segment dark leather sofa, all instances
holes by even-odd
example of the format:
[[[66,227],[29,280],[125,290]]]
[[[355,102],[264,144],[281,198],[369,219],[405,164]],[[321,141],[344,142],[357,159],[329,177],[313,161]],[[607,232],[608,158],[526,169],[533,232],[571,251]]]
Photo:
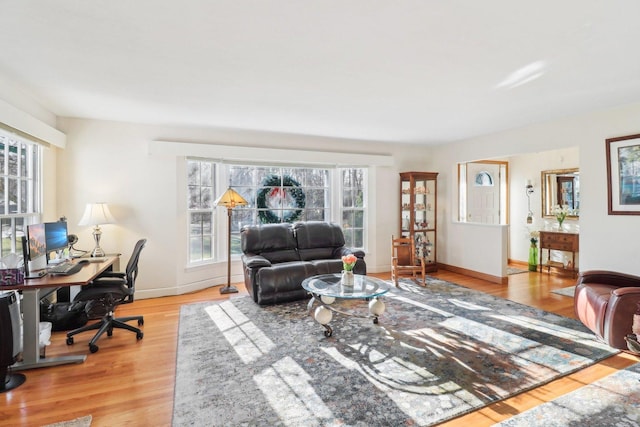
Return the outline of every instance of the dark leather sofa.
[[[640,277],[617,272],[592,270],[580,273],[574,293],[574,306],[575,312],[581,322],[591,330],[597,337],[610,346],[617,349],[627,350],[627,344],[624,337],[632,332],[633,315],[637,309],[637,305],[640,300]]]
[[[317,221],[303,222],[244,226],[241,230],[241,245],[243,253],[242,258],[245,286],[256,303],[266,305],[298,300],[308,298],[307,292],[301,286],[303,280],[308,277],[321,274],[338,273],[343,270],[341,256],[353,253],[358,259],[354,267],[354,274],[367,274],[363,251],[346,248],[342,230],[338,225]]]

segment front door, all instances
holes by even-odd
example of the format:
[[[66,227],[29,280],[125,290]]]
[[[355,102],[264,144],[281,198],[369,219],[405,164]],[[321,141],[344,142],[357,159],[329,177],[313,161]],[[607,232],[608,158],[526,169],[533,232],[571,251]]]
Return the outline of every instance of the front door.
[[[500,188],[501,190],[500,164],[496,163],[473,162],[467,164],[467,199],[468,203],[467,212],[467,221],[470,222],[488,224],[500,224]]]

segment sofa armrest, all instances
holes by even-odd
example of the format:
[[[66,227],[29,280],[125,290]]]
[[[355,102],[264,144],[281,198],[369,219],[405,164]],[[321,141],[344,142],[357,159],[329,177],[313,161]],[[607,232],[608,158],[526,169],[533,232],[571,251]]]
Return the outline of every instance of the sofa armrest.
[[[597,283],[606,284],[619,287],[640,287],[640,277],[628,274],[611,271],[601,270],[591,270],[589,271],[581,272],[578,279],[577,284],[586,283]]]
[[[356,256],[356,258],[364,259],[366,253],[362,250],[354,249],[343,246],[342,247],[336,248],[333,253],[333,258],[338,259],[346,255],[352,254]]]
[[[634,296],[632,297],[639,298],[640,296],[640,286],[632,286],[630,287],[624,287],[618,288],[612,291],[612,295],[617,297],[620,298],[630,296]]]
[[[258,269],[264,267],[269,267],[272,265],[271,262],[264,257],[259,255],[249,255],[247,254],[242,256],[242,261],[244,265],[248,268],[253,269]]]

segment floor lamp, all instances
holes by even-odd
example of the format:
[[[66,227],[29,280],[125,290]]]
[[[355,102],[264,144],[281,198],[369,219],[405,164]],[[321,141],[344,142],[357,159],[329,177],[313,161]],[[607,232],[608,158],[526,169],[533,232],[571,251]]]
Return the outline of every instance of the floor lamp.
[[[223,206],[227,208],[228,222],[228,239],[227,252],[228,256],[227,269],[227,285],[220,290],[220,294],[235,293],[239,291],[230,284],[231,278],[231,221],[233,208],[240,205],[247,205],[248,203],[241,195],[231,188],[228,188],[224,194],[217,199],[214,203],[215,206]]]

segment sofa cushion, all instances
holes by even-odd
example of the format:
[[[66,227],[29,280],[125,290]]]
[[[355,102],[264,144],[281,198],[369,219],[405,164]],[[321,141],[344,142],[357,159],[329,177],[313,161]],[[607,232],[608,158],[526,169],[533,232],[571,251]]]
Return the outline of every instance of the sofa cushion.
[[[273,263],[296,261],[300,259],[296,246],[296,242],[291,224],[285,223],[280,224],[268,224],[257,226],[252,225],[243,227],[241,231],[242,235],[242,249],[243,253],[260,255]]]
[[[296,261],[276,264],[270,267],[263,267],[257,272],[255,280],[259,285],[256,290],[255,300],[259,304],[270,304],[295,300],[304,298],[308,293],[299,285],[306,278],[318,274],[315,266],[309,262]]]
[[[334,249],[344,246],[345,242],[342,230],[338,225],[319,221],[309,221],[307,222],[297,222],[293,227],[297,244],[299,255],[302,260],[329,259],[334,258]]]
[[[319,259],[315,260],[308,261],[313,264],[317,272],[316,274],[325,274],[340,273],[343,269],[343,264],[341,259]]]

